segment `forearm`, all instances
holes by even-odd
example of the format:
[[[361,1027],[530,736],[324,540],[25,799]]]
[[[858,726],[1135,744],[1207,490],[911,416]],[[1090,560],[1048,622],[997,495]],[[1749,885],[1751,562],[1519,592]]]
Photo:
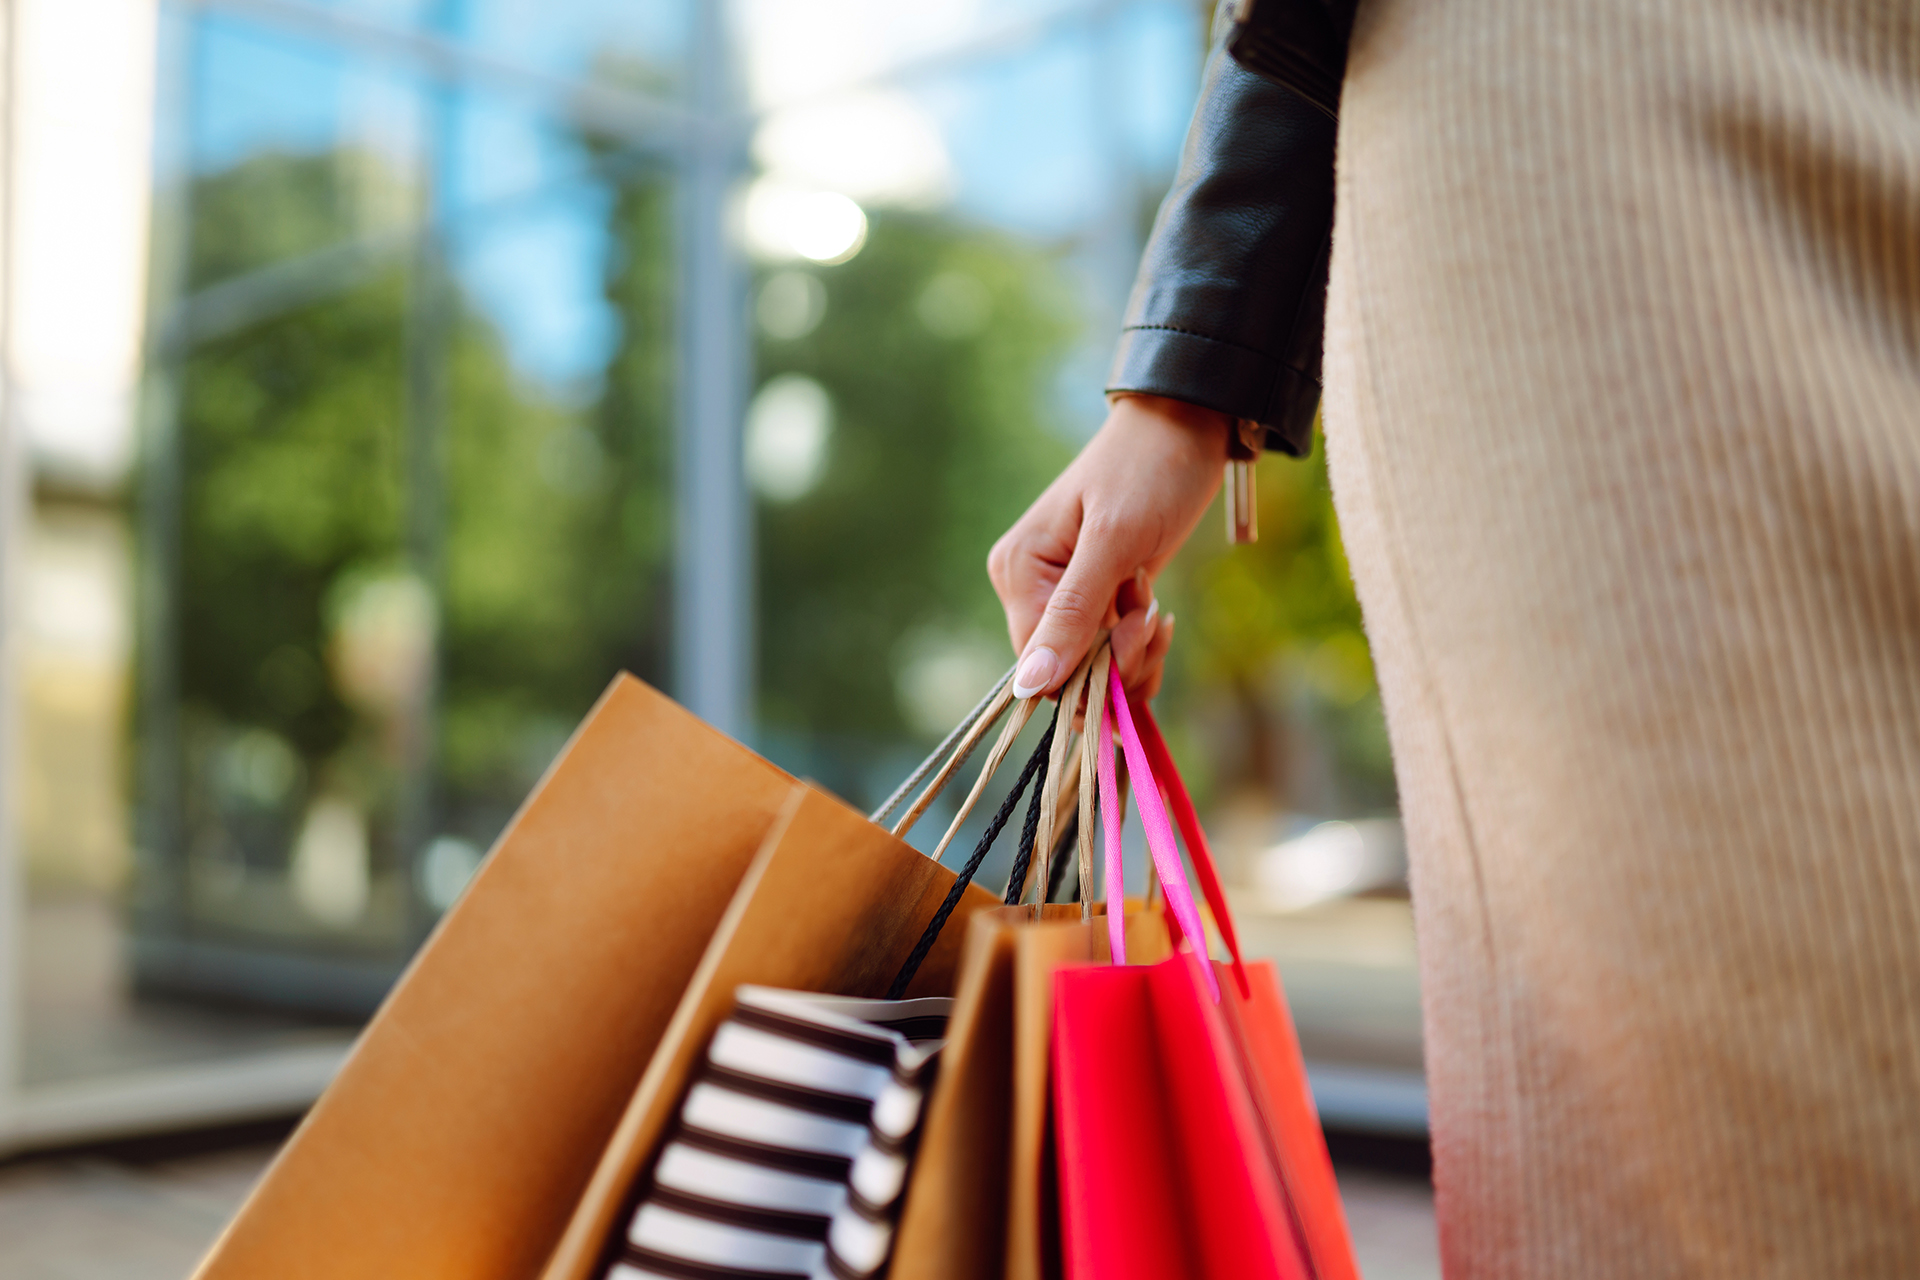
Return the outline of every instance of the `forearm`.
[[[1302,97],[1241,68],[1224,50],[1224,27],[1217,35],[1177,178],[1159,213],[1135,284],[1109,383],[1109,392],[1147,392],[1264,425],[1268,447],[1304,455],[1318,401],[1321,336],[1333,198],[1334,121]]]

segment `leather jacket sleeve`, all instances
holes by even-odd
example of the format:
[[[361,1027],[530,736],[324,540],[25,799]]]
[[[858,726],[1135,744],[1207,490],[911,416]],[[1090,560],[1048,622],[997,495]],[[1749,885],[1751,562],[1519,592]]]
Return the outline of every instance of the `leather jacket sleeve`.
[[[1262,425],[1267,448],[1305,457],[1319,400],[1322,335],[1333,206],[1334,120],[1307,99],[1242,67],[1226,51],[1231,0],[1221,9],[1199,99],[1175,181],[1158,213],[1130,299],[1107,390],[1153,394],[1192,403]]]
[[[1331,116],[1337,115],[1357,0],[1233,0],[1233,28],[1227,42],[1228,51],[1244,66],[1299,93]]]

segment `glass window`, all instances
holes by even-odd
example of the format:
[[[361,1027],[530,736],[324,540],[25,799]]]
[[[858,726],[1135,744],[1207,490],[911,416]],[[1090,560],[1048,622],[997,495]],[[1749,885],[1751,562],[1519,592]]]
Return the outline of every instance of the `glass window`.
[[[987,549],[1099,425],[1105,367],[1142,243],[1174,169],[1198,82],[1209,13],[1191,2],[740,0],[724,9],[600,0],[170,0],[113,48],[27,22],[22,39],[66,42],[78,111],[115,112],[125,227],[41,217],[33,193],[62,190],[22,157],[13,223],[15,313],[45,317],[76,281],[93,326],[15,321],[15,394],[36,445],[27,527],[6,552],[22,583],[14,824],[27,888],[20,907],[23,1088],[148,1079],[188,1063],[258,1063],[247,1106],[299,1105],[310,1096],[610,677],[632,670],[858,806],[876,803],[1013,658],[983,566]],[[1282,958],[1310,1050],[1331,1061],[1418,1068],[1403,863],[1378,702],[1320,463],[1262,462],[1261,543],[1229,551],[1210,520],[1159,585],[1181,627],[1161,710],[1263,949]],[[28,336],[69,332],[107,374],[31,354]],[[238,1094],[204,1082],[181,1114],[224,1115]],[[62,101],[48,76],[22,81],[19,102]],[[953,812],[947,800],[913,837],[929,848]],[[160,1106],[130,1083],[115,1115]]]
[[[660,154],[478,86],[363,69],[353,44],[319,46],[212,17],[197,19],[192,157],[183,193],[188,260],[175,310],[190,318],[168,361],[170,434],[143,458],[142,545],[157,577],[138,737],[143,860],[131,889],[135,985],[151,994],[232,1000],[348,1018],[368,1013],[608,679],[623,667],[663,683],[671,420],[673,171]],[[238,292],[253,299],[245,316],[222,316],[218,304]]]

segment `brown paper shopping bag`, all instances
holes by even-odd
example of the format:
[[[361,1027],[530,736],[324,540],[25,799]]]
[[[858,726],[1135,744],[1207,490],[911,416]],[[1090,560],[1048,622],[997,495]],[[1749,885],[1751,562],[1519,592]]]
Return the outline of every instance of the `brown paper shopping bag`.
[[[1005,909],[977,912],[968,924],[939,1076],[928,1104],[906,1202],[902,1209],[890,1272],[893,1280],[988,1280],[999,1273],[1004,1249],[1013,1046],[1013,927],[1000,920]]]
[[[1002,1275],[1039,1276],[1044,1220],[1051,974],[1060,964],[1104,962],[1107,942],[1103,912],[1084,922],[1078,904],[1013,906],[978,912],[971,919],[955,985],[955,1003],[940,1072],[928,1109],[891,1264],[893,1280],[987,1280]],[[1157,909],[1134,903],[1127,919],[1128,946],[1156,956],[1168,936]]]
[[[546,1270],[546,1280],[583,1280],[603,1274],[621,1239],[649,1167],[711,1035],[730,1010],[737,986],[755,984],[850,996],[883,996],[955,883],[955,874],[825,794],[801,785],[743,881],[681,1001]],[[951,994],[968,914],[997,904],[995,896],[969,885],[954,912],[955,927],[939,934],[905,993],[908,997]]]
[[[789,776],[629,676],[613,683],[505,832],[469,889],[441,923],[368,1027],[342,1071],[296,1132],[197,1272],[201,1280],[404,1277],[517,1280],[535,1273],[554,1247],[738,886],[796,785]]]
[[[652,1165],[677,1112],[701,1052],[742,984],[752,983],[855,996],[885,993],[890,998],[951,993],[968,915],[993,906],[996,898],[969,882],[1048,755],[1058,721],[1049,727],[958,874],[938,864],[1039,702],[1012,700],[1009,674],[875,817],[883,817],[944,759],[943,765],[891,834],[823,797],[808,794],[779,826],[743,883],[631,1105],[545,1274],[549,1280],[577,1280],[606,1273],[622,1253],[635,1206],[649,1191]],[[899,840],[1007,709],[1013,710],[930,861]],[[1038,811],[1031,807],[1022,838],[1033,838]],[[1034,791],[1036,805],[1046,783],[1043,775]]]

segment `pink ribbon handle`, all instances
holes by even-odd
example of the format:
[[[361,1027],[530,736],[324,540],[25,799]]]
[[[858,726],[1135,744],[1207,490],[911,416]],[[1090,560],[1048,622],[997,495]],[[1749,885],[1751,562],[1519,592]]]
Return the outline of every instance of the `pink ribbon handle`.
[[[1110,667],[1111,692],[1108,701],[1114,713],[1148,844],[1168,902],[1197,959],[1212,999],[1218,1004],[1220,997],[1218,982],[1208,956],[1206,940],[1164,805],[1144,748],[1137,733],[1116,663]],[[1113,918],[1115,901],[1114,870],[1118,861],[1118,832],[1114,818],[1107,819],[1109,938],[1120,936],[1121,927]],[[1110,741],[1103,715],[1099,765],[1104,767],[1101,783],[1102,807],[1110,814],[1118,805],[1108,799],[1112,766]],[[1121,947],[1114,947],[1115,963],[1124,963]]]
[[[1096,771],[1105,841],[1105,869],[1107,916],[1111,959],[1114,964],[1125,964],[1124,891],[1124,867],[1121,828],[1122,816],[1113,753],[1113,718],[1110,703],[1102,709],[1097,735]]]
[[[1231,913],[1211,852],[1191,799],[1148,704],[1131,708],[1141,741],[1185,845],[1204,900],[1211,908],[1214,922],[1231,956],[1231,967],[1243,1000],[1252,997]]]

